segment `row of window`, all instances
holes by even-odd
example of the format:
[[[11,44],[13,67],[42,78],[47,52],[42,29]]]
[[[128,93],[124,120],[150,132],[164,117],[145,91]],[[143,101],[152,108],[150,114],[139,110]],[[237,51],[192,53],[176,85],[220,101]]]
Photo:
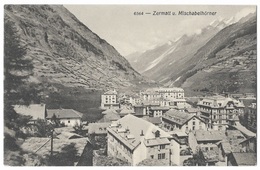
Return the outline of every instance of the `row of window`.
[[[165,153],[161,153],[160,155],[159,153],[157,159],[161,160],[159,159],[165,159]],[[152,158],[150,159],[154,159],[154,155],[149,156]]]

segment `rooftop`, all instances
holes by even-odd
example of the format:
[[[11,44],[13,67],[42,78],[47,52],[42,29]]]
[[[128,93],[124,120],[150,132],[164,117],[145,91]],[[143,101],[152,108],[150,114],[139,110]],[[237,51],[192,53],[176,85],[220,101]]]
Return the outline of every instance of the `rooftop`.
[[[185,112],[183,112],[179,111],[175,109],[171,109],[165,113],[162,117],[168,120],[175,122],[177,124],[182,125],[184,124],[192,118],[195,117],[199,119],[201,119],[196,116]]]
[[[241,166],[256,165],[257,163],[257,157],[256,153],[251,153],[239,152],[235,153],[237,152],[233,152],[232,154],[237,164],[237,165]]]
[[[226,139],[225,131],[219,131],[215,130],[207,131],[202,130],[198,130],[196,131],[195,132],[195,136],[197,140],[198,141],[202,142],[203,141],[222,141],[220,140]]]
[[[50,138],[45,138],[47,137],[42,138],[36,137],[30,137],[32,138],[27,138],[21,146],[22,149],[26,151],[32,152],[36,152],[36,154],[37,154],[44,157],[45,156],[50,155],[50,149],[51,147]],[[84,148],[88,142],[88,138],[82,138],[82,137],[70,139],[72,138],[69,138],[73,135],[65,135],[61,134],[57,136],[59,137],[53,139],[53,152],[56,153],[57,153],[61,152],[64,147],[73,143],[75,144],[75,148],[77,149],[77,155],[80,156],[83,152]],[[42,146],[44,146],[40,149],[38,149]],[[43,144],[46,143],[46,145]],[[76,135],[78,134],[73,134]]]
[[[68,118],[82,118],[83,114],[79,112],[72,109],[47,109],[47,116],[46,118],[50,119],[55,114],[57,118],[65,119]]]
[[[205,97],[201,99],[198,103],[198,105],[205,105],[216,108],[221,107],[219,108],[229,107],[233,107],[233,106],[242,108],[246,106],[241,102],[235,99],[229,97],[225,97],[220,95],[216,95],[216,96]]]
[[[45,119],[45,104],[32,104],[28,106],[24,105],[14,105],[14,109],[17,113],[28,116],[32,116],[32,120],[43,119]]]
[[[235,126],[234,124],[234,127],[245,135],[249,137],[252,137],[257,135],[246,128],[238,122],[237,121]]]
[[[88,126],[88,133],[91,134],[106,134],[107,132],[107,126],[108,128],[111,123],[90,123]]]
[[[189,113],[197,113],[199,110],[196,108],[186,108],[185,111]]]
[[[100,122],[108,122],[115,121],[119,119],[120,119],[120,115],[117,113],[108,113],[104,115],[103,116],[99,121]]]
[[[117,92],[114,90],[110,90],[104,93],[106,95],[117,95]]]
[[[111,109],[108,109],[102,112],[102,114],[106,114],[115,113],[117,114],[117,111],[115,109],[109,108]]]
[[[161,106],[157,107],[151,107],[151,110],[169,110],[171,108],[164,106]]]
[[[153,143],[155,145],[158,144],[158,140],[160,144],[161,142],[169,142],[167,138],[171,136],[164,131],[155,125],[145,120],[129,114],[124,117],[113,123],[109,126],[108,130],[112,135],[119,139],[120,141],[127,145],[129,149],[133,150],[134,148],[136,148],[139,144],[141,142],[141,134],[143,134],[143,136],[145,140],[151,140],[151,143]],[[158,131],[160,133],[160,137],[158,138],[158,140],[155,138],[155,134]],[[159,139],[166,138],[167,140],[159,140]],[[130,135],[131,136],[131,138],[127,138],[128,135]]]
[[[157,125],[162,123],[160,118],[158,117],[145,117],[142,119],[144,119],[153,124]]]

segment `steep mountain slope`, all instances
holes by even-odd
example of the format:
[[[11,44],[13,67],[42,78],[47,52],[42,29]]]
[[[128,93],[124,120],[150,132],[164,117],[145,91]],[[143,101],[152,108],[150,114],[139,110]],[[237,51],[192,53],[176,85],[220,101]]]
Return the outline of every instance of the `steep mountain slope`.
[[[191,35],[190,36],[184,35],[174,42],[170,41],[166,43],[151,50],[147,51],[141,55],[136,55],[133,61],[133,57],[128,56],[126,57],[134,68],[139,72],[144,75],[154,80],[164,83],[168,82],[176,73],[181,72],[184,67],[185,69],[185,64],[196,52],[199,48],[206,44],[207,41],[214,36],[217,32],[228,24],[221,20],[216,20],[206,27],[202,29],[200,33]]]
[[[83,24],[63,6],[54,5],[50,6],[46,5],[5,5],[5,21],[11,21],[17,29],[24,45],[26,45],[27,51],[27,55],[32,58],[32,60],[34,67],[34,74],[30,81],[40,82],[45,81],[52,83],[55,83],[70,87],[76,87],[81,86],[89,88],[117,88],[133,86],[141,82],[146,82],[141,75],[132,68],[126,59],[121,56],[115,49],[104,40],[94,33]]]
[[[257,52],[256,19],[256,15],[254,15],[249,18],[242,18],[239,22],[226,27],[217,34],[204,46],[197,51],[197,52],[187,63],[190,67],[183,70],[177,77],[181,75],[181,78],[177,81],[175,81],[174,85],[183,87],[188,90],[190,94],[197,94],[201,92],[237,92],[241,93],[246,92],[251,92],[256,93],[256,66]]]

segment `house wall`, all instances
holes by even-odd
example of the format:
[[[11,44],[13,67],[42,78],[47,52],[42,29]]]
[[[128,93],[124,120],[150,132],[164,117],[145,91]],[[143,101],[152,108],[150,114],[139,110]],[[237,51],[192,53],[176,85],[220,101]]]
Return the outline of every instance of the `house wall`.
[[[168,165],[169,165],[170,159],[170,144],[166,144],[168,145],[164,145],[165,147],[164,149],[160,149],[160,145],[150,146],[152,147],[147,147],[147,158],[151,159],[155,159],[159,160],[158,155],[161,154],[165,154],[165,159],[159,159],[163,161]],[[153,154],[153,158],[151,157]]]
[[[180,164],[180,147],[179,142],[178,144],[175,140],[171,140],[171,160],[172,164],[175,164],[179,166]]]
[[[65,126],[72,126],[70,127],[77,125],[81,125],[82,124],[82,120],[79,118],[75,118],[69,119],[70,118],[66,119],[60,119],[60,122],[65,124]]]
[[[191,130],[206,130],[206,124],[202,121],[196,117],[193,117],[193,118],[189,120],[189,121],[182,125],[179,125],[174,122],[171,121],[167,119],[167,120],[163,118],[162,119],[163,124],[165,125],[164,127],[169,130],[171,131],[177,129],[181,130],[182,132],[186,132],[186,133],[190,131]]]
[[[197,151],[197,149],[196,149],[198,145],[195,135],[193,132],[190,132],[188,135],[188,139],[189,145],[192,150],[193,153],[196,153]]]
[[[194,117],[185,124],[181,127],[181,131],[184,132],[189,132],[191,130],[205,130],[206,128],[206,124],[202,121],[196,117]]]
[[[108,132],[107,137],[107,150],[108,156],[116,157],[120,159],[128,162],[132,164],[133,164],[133,155],[132,151],[116,138],[114,137]]]
[[[117,100],[117,95],[113,94],[114,95],[110,94],[112,95],[101,95],[101,108],[107,108],[105,109],[112,108],[119,108]]]
[[[153,110],[153,117],[161,117],[163,113],[163,111],[161,110]]]
[[[146,159],[147,159],[147,149],[143,142],[141,142],[141,144],[137,146],[138,147],[134,150],[133,155],[132,165],[135,166],[142,161]]]

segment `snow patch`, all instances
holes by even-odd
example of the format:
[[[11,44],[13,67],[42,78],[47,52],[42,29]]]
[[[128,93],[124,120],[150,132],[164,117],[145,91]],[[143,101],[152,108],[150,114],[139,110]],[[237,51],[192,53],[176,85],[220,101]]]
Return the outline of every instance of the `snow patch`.
[[[156,66],[164,57],[173,52],[176,48],[176,46],[174,46],[170,48],[160,56],[156,59],[150,63],[149,67],[147,67],[144,71],[144,72],[149,70]]]

